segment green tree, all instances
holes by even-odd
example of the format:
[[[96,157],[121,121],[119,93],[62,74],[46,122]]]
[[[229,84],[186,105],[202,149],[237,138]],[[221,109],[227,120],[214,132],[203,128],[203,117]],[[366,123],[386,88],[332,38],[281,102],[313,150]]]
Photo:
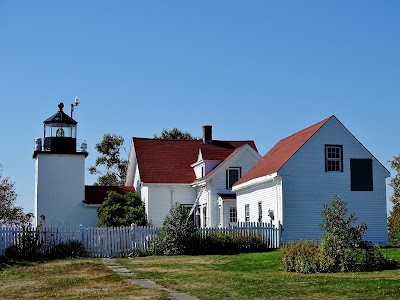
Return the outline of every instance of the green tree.
[[[124,185],[125,183],[128,161],[121,157],[121,148],[125,151],[126,155],[128,155],[123,145],[124,140],[121,136],[113,134],[105,134],[101,142],[96,144],[95,149],[101,154],[96,160],[94,166],[89,167],[90,174],[95,175],[99,175],[94,185],[107,186],[117,186]]]
[[[2,165],[0,165],[0,226],[6,225],[19,225],[25,222],[25,216],[21,207],[15,206],[16,201],[18,196],[15,189],[15,184],[11,181],[10,177],[2,177]]]
[[[98,226],[103,227],[110,227],[129,226],[133,223],[137,225],[142,226],[146,225],[146,214],[144,205],[139,195],[135,192],[131,192],[123,195],[113,191],[111,191],[105,200],[97,210],[98,214]]]
[[[362,240],[367,228],[366,224],[354,225],[357,219],[354,213],[348,214],[347,202],[343,201],[339,196],[335,195],[330,207],[326,204],[324,204],[324,208],[321,212],[323,222],[320,226],[321,230],[324,230],[325,232],[319,246],[321,251],[321,270],[329,272],[334,271],[350,271],[354,266],[354,249],[359,248],[365,248],[368,244]]]
[[[393,194],[391,197],[391,202],[394,203],[388,219],[388,224],[389,244],[396,246],[400,246],[400,156],[396,156],[391,162],[391,167],[397,172],[395,176],[391,180],[390,184],[393,189]]]
[[[172,130],[163,129],[160,136],[157,136],[155,133],[153,136],[154,138],[167,139],[179,139],[192,140],[196,140],[200,138],[198,138],[193,136],[188,132],[183,132],[177,128],[173,128]]]
[[[357,219],[354,213],[348,214],[347,202],[343,201],[339,196],[335,195],[330,207],[326,204],[324,204],[324,208],[321,212],[323,222],[320,226],[321,230],[326,231],[324,238],[332,242],[336,248],[359,247],[362,243],[362,238],[368,228],[365,223],[358,225],[354,225]]]
[[[156,248],[157,254],[172,255],[188,254],[191,249],[191,243],[193,238],[193,234],[195,231],[195,227],[192,218],[189,218],[189,213],[188,209],[179,203],[175,203],[173,207],[170,209],[169,214],[165,218],[163,222],[163,226],[161,230],[161,233],[156,244]]]

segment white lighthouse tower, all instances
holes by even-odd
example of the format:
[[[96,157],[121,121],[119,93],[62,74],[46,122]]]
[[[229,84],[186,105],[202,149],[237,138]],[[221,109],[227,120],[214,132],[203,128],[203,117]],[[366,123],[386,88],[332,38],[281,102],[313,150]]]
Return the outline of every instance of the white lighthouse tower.
[[[72,108],[71,111],[71,117],[63,112],[64,103],[58,105],[59,111],[48,119],[44,121],[44,147],[40,138],[35,139],[35,147],[33,157],[35,161],[35,211],[36,225],[44,221],[47,226],[78,226],[82,224],[84,226],[91,226],[96,223],[97,216],[94,211],[84,206],[83,201],[85,197],[85,185],[84,181],[85,167],[85,159],[88,155],[85,145],[79,150],[77,150],[77,123],[72,117]]]

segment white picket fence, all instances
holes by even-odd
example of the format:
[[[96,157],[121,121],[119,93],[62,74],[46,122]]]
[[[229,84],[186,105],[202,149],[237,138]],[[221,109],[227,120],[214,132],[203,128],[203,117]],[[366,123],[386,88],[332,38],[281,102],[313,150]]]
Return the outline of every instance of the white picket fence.
[[[35,228],[4,227],[0,228],[0,256],[4,256],[7,248],[20,240],[20,235],[24,232],[30,232],[31,236],[37,236],[38,240],[44,245],[43,252],[45,252],[46,248],[61,242],[66,242],[72,240],[81,241],[88,255],[92,257],[121,257],[129,255],[135,252],[145,252],[150,250],[158,236],[160,232],[160,227],[140,226],[133,225],[129,227],[110,227],[80,228],[46,227],[39,230]],[[275,226],[270,223],[238,223],[237,226],[231,226],[223,228],[202,228],[197,230],[204,235],[208,232],[236,233],[262,236],[263,242],[267,243],[269,248],[279,248],[282,244],[282,225]]]
[[[117,257],[126,256],[136,251],[148,251],[157,238],[160,231],[160,227],[140,226],[133,225],[130,227],[124,227],[86,228],[81,231],[82,236],[81,240],[84,247],[88,254],[93,257]]]
[[[282,225],[279,220],[277,227],[272,222],[268,223],[248,222],[239,222],[235,225],[219,228],[199,228],[198,231],[199,233],[204,234],[211,232],[232,233],[237,233],[243,235],[255,235],[261,237],[263,243],[267,244],[268,248],[279,248],[282,244],[282,239],[283,229]]]
[[[3,227],[0,228],[0,256],[4,256],[6,249],[10,246],[22,241],[21,236],[24,232],[33,237],[37,237],[37,239],[42,245],[42,252],[45,252],[47,248],[58,243],[74,240],[81,242],[88,255],[92,257],[120,257],[129,255],[136,251],[148,251],[153,243],[156,239],[160,231],[160,227],[140,226],[133,225],[129,227],[83,228],[44,227],[39,230],[37,228]]]

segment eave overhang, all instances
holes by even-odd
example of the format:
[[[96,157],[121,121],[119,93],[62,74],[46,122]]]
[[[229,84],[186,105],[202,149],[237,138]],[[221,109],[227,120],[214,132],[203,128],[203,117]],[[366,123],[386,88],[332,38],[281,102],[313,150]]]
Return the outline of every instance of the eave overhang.
[[[256,178],[243,183],[236,186],[235,185],[232,187],[232,191],[238,191],[247,188],[255,186],[268,182],[273,181],[278,175],[278,173],[276,171],[275,173],[269,174],[268,175]]]

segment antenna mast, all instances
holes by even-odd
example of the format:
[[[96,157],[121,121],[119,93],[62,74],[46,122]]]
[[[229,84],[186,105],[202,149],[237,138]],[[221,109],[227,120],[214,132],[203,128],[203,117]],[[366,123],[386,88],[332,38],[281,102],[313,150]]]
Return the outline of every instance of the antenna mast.
[[[79,105],[79,100],[77,96],[76,96],[74,101],[75,102],[71,104],[71,118],[73,118],[73,115],[74,107]]]

